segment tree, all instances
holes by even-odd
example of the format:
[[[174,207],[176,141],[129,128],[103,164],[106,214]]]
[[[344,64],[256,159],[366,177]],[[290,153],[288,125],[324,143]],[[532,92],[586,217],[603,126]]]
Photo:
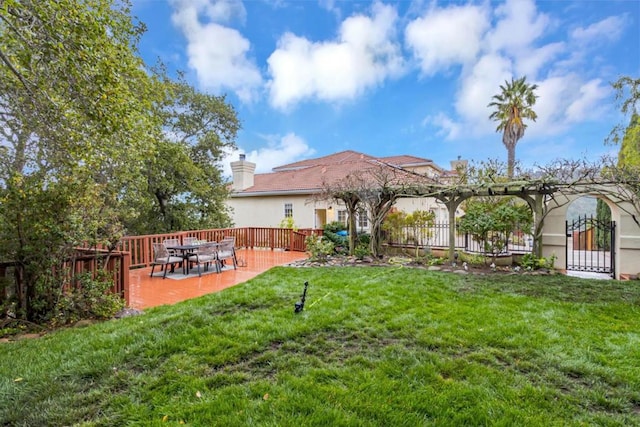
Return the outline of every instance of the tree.
[[[143,159],[152,158],[154,145],[148,143],[157,127],[150,109],[158,100],[152,80],[136,52],[136,43],[144,27],[131,20],[128,3],[103,0],[24,0],[5,2],[0,9],[0,119],[2,159],[0,163],[0,260],[16,262],[16,287],[9,294],[11,299],[1,301],[3,310],[17,317],[37,322],[45,322],[52,318],[55,310],[64,300],[69,279],[64,262],[75,256],[75,247],[86,244],[115,247],[123,231],[120,224],[123,196],[133,194],[142,186],[141,166]]]
[[[160,89],[167,97],[156,107],[156,114],[162,118],[161,132],[157,132],[156,146],[157,150],[155,157],[146,160],[147,190],[145,200],[131,200],[131,205],[140,209],[140,216],[127,223],[128,232],[138,234],[148,234],[193,229],[228,227],[231,223],[224,201],[228,195],[227,187],[222,177],[220,163],[226,150],[235,148],[235,138],[240,125],[236,112],[223,96],[215,96],[198,92],[184,80],[172,81],[163,74]]]
[[[596,232],[596,236],[595,236],[598,249],[609,250],[611,249],[611,232],[609,228],[602,227],[601,225],[609,224],[611,221],[611,211],[608,205],[602,199],[598,198],[596,205],[596,219],[599,224],[595,228]]]
[[[626,129],[623,137],[618,155],[618,166],[633,166],[640,167],[640,115],[635,111],[632,116],[629,124]]]
[[[507,173],[509,178],[513,177],[515,162],[515,147],[519,140],[523,137],[527,124],[523,122],[525,119],[536,120],[537,115],[532,108],[536,101],[537,97],[534,93],[538,86],[534,84],[532,85],[527,84],[525,77],[515,80],[512,78],[511,82],[505,81],[505,85],[500,85],[501,93],[493,96],[493,101],[487,105],[496,109],[488,116],[491,120],[499,122],[495,132],[503,132],[502,142],[507,149],[508,157],[508,169]]]
[[[637,105],[640,101],[640,78],[632,78],[628,76],[624,76],[619,78],[616,82],[612,83],[612,86],[616,92],[616,99],[620,104],[620,109],[623,115],[631,114],[633,115],[637,114]],[[623,125],[619,124],[614,127],[605,142],[610,144],[617,145],[628,132],[628,127],[625,131]],[[632,119],[630,123],[638,123]]]

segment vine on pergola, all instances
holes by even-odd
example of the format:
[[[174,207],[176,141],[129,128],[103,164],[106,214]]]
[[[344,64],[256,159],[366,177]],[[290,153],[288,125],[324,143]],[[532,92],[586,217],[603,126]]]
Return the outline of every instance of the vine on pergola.
[[[349,216],[350,254],[355,248],[355,215],[360,207],[365,207],[371,223],[371,251],[374,256],[380,255],[381,232],[383,220],[399,198],[416,198],[433,197],[444,203],[448,207],[450,224],[455,224],[455,213],[460,204],[473,197],[517,197],[525,201],[533,211],[533,253],[540,258],[542,254],[542,232],[545,218],[553,211],[571,202],[571,196],[582,194],[599,194],[608,198],[615,203],[626,202],[632,205],[633,209],[620,208],[629,214],[639,227],[638,211],[640,213],[640,176],[637,170],[617,167],[611,159],[602,158],[595,162],[584,160],[558,160],[546,165],[527,171],[520,170],[516,179],[507,180],[502,173],[501,165],[495,161],[483,162],[455,175],[431,177],[378,161],[367,161],[368,166],[347,175],[335,182],[326,182],[317,198],[342,202],[346,206]],[[455,250],[455,227],[449,227],[449,257],[453,262]]]

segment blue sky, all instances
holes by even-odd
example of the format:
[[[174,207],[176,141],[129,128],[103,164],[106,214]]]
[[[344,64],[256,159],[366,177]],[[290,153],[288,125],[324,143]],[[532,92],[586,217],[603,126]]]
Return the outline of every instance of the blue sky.
[[[506,161],[506,153],[487,106],[505,80],[526,76],[528,81],[538,85],[537,122],[531,122],[516,150],[516,158],[526,165],[543,164],[557,158],[595,158],[604,153],[617,153],[617,147],[605,146],[604,140],[614,126],[628,120],[620,115],[610,83],[622,75],[640,77],[640,1],[541,1],[519,0],[472,2],[399,1],[387,2],[321,0],[317,1],[257,0],[246,1],[184,0],[133,0],[133,14],[148,27],[139,47],[144,60],[151,65],[159,58],[172,70],[184,70],[190,83],[202,91],[225,96],[237,111],[242,127],[237,139],[238,151],[228,154],[235,161],[240,151],[257,164],[257,172],[266,172],[279,165],[349,149],[377,156],[408,154],[431,159],[445,168],[457,156],[474,161],[497,158]],[[228,161],[224,162],[225,175],[229,173]]]

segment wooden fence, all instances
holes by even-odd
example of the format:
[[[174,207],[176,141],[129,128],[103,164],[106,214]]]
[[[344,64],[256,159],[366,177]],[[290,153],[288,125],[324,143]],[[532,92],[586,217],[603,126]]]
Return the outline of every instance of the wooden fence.
[[[199,240],[218,241],[227,236],[234,236],[236,240],[236,247],[280,249],[306,252],[305,238],[310,235],[322,235],[323,231],[318,229],[297,229],[247,227],[245,228],[233,228],[187,231],[163,234],[136,236],[127,236],[122,239],[117,250],[110,253],[103,249],[78,249],[78,256],[61,266],[69,271],[69,286],[76,286],[74,278],[79,274],[89,272],[94,275],[101,268],[112,274],[114,282],[111,291],[125,299],[129,304],[129,269],[134,268],[149,267],[153,260],[153,243],[160,243],[168,238],[178,238],[181,242],[184,237],[195,237]],[[14,282],[13,291],[8,287],[1,288],[3,293],[0,297],[0,301],[9,297],[11,292],[19,292],[21,288],[19,266],[11,262],[0,263],[0,279],[4,278]]]
[[[64,272],[64,287],[72,289],[76,289],[81,286],[77,279],[79,274],[89,273],[94,279],[97,271],[101,269],[111,273],[114,282],[109,292],[119,295],[128,303],[129,293],[129,280],[130,258],[129,253],[121,251],[114,251],[110,253],[105,250],[97,250],[79,249],[74,257],[66,261],[55,269]],[[0,266],[0,280],[6,281],[0,289],[0,302],[5,302],[14,296],[21,299],[25,294],[24,284],[22,280],[24,276],[20,265],[14,262],[2,262]]]
[[[228,236],[235,237],[236,247],[242,247],[250,249],[257,248],[281,249],[293,251],[306,251],[305,238],[311,234],[322,235],[323,230],[315,229],[301,229],[247,227],[243,228],[233,228],[185,231],[172,233],[136,236],[127,236],[122,239],[119,249],[131,254],[130,268],[149,267],[153,259],[153,243],[160,243],[169,238],[178,238],[181,242],[184,237],[195,237],[199,240],[219,241]]]

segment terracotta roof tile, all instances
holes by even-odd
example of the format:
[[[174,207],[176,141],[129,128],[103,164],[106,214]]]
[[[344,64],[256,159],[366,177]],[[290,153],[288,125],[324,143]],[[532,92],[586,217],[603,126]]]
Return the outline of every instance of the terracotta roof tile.
[[[411,156],[393,156],[378,159],[372,156],[349,150],[322,157],[301,161],[273,168],[273,173],[254,174],[254,185],[235,194],[279,192],[318,192],[326,185],[332,185],[344,179],[349,175],[358,171],[362,172],[374,168],[379,168],[381,164],[400,166],[404,164],[433,163],[429,160]],[[420,178],[398,169],[405,179]]]

